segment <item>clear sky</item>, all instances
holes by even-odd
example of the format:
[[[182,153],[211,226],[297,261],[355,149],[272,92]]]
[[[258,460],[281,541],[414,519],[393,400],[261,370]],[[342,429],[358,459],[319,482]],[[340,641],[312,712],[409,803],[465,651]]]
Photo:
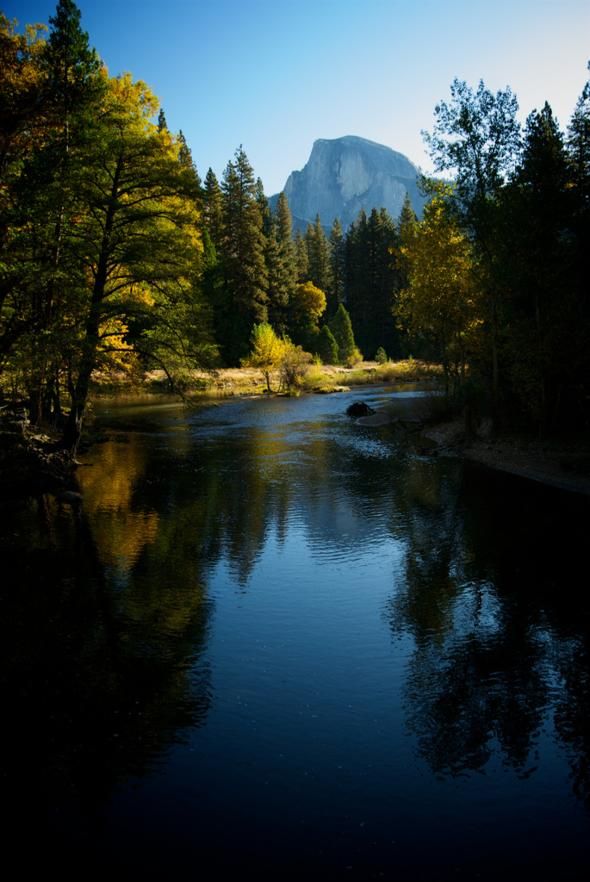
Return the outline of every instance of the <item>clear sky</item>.
[[[163,104],[170,129],[184,131],[202,177],[210,165],[219,176],[241,143],[269,195],[281,189],[290,171],[304,166],[315,139],[355,134],[398,149],[426,171],[431,170],[419,131],[432,128],[434,105],[447,96],[454,76],[475,86],[481,77],[492,91],[509,85],[518,97],[522,119],[547,99],[564,128],[587,77],[586,63],[590,57],[590,0],[380,0],[79,0],[83,26],[112,74],[128,71],[149,84]],[[0,9],[21,23],[48,22],[57,0],[0,0]]]

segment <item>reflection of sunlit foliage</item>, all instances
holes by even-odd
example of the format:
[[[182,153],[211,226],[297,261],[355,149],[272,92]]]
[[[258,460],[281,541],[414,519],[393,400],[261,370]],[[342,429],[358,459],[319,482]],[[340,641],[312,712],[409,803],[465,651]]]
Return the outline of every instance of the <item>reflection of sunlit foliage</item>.
[[[18,573],[18,589],[3,597],[1,645],[4,711],[14,724],[5,730],[5,757],[12,757],[10,767],[3,768],[5,792],[31,792],[41,812],[46,802],[58,808],[57,822],[69,804],[77,817],[88,794],[108,796],[115,783],[131,774],[143,774],[184,731],[198,725],[208,711],[209,693],[207,670],[200,662],[209,610],[192,545],[190,559],[177,569],[143,566],[144,555],[157,544],[164,555],[167,537],[172,544],[179,534],[172,511],[164,520],[137,504],[135,497],[146,461],[133,444],[116,446],[125,452],[121,460],[113,456],[110,472],[84,469],[84,509],[80,519],[41,499],[37,534],[28,531],[26,555],[16,542],[3,560]],[[100,451],[107,462],[113,448],[104,444]],[[36,742],[43,732],[43,750]],[[13,759],[26,756],[24,765]]]
[[[137,438],[131,435],[125,443],[117,443],[111,440],[98,446],[93,458],[93,466],[79,470],[79,479],[84,498],[84,509],[92,523],[92,531],[99,557],[105,565],[115,567],[123,576],[137,559],[144,546],[154,541],[158,527],[158,515],[152,510],[134,510],[132,506],[133,491],[146,466],[146,454],[144,446],[139,443]]]

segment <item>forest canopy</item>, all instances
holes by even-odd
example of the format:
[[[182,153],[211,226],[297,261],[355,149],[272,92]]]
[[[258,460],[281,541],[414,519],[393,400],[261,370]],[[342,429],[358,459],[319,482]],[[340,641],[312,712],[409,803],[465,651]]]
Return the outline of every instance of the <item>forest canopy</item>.
[[[437,171],[451,175],[451,182],[423,181],[430,200],[419,219],[407,198],[399,218],[392,219],[383,208],[361,213],[347,231],[336,218],[319,218],[294,235],[287,198],[280,193],[273,211],[241,145],[218,180],[211,168],[201,180],[182,132],[170,132],[163,109],[149,87],[129,74],[111,77],[82,29],[79,9],[71,0],[60,0],[47,30],[38,24],[20,28],[0,13],[0,389],[3,395],[26,400],[32,422],[59,425],[66,448],[76,449],[93,377],[98,370],[140,375],[154,367],[164,372],[172,389],[182,389],[194,370],[245,363],[267,365],[277,361],[307,363],[306,351],[322,361],[350,364],[362,357],[397,358],[410,354],[440,360],[454,401],[490,409],[497,419],[551,429],[567,414],[580,424],[587,423],[590,367],[588,278],[590,190],[590,84],[585,84],[566,133],[561,131],[548,104],[530,114],[523,132],[518,124],[516,99],[509,89],[493,94],[481,83],[475,89],[456,79],[449,98],[435,107],[433,131],[425,136]]]

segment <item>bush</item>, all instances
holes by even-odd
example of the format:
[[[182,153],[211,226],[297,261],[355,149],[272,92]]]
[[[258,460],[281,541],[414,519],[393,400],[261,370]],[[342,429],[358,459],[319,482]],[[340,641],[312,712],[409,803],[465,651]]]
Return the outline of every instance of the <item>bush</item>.
[[[375,355],[375,360],[378,364],[382,365],[388,362],[388,357],[386,352],[383,347],[379,347]]]
[[[288,340],[284,340],[284,350],[279,367],[281,382],[281,388],[288,391],[292,391],[299,388],[302,384],[304,378],[309,366],[312,362],[313,358],[311,354],[303,350],[301,346],[297,346]]]

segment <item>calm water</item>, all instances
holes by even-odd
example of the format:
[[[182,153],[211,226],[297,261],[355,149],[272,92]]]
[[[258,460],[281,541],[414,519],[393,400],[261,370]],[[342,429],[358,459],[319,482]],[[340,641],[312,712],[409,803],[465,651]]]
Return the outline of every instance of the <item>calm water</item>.
[[[5,500],[0,510],[2,731],[3,802],[12,817],[7,840],[27,842],[21,855],[64,869],[78,860],[82,879],[94,868],[124,869],[140,877],[209,878],[224,870],[282,879],[290,870],[310,878],[473,879],[585,879],[590,849],[590,684],[587,502],[466,467],[456,460],[415,455],[394,428],[362,429],[343,414],[351,399],[380,400],[386,393],[365,391],[343,395],[233,402],[189,413],[174,405],[102,407],[97,417],[105,439],[91,449],[78,473],[85,506],[79,520],[49,497],[17,503]]]

